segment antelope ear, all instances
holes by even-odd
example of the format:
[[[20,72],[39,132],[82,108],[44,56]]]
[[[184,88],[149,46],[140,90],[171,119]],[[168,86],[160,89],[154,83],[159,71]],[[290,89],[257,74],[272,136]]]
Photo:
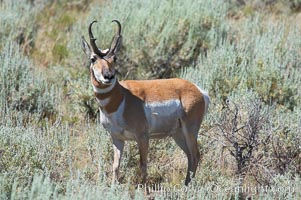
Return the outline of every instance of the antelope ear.
[[[90,59],[92,52],[90,46],[85,39],[83,35],[81,38],[82,46],[82,48],[83,52],[87,55],[88,59]]]

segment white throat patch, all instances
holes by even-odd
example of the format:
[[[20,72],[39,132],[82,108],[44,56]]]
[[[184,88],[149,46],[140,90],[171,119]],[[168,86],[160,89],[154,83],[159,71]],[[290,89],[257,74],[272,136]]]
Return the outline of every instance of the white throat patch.
[[[107,106],[110,102],[110,99],[112,98],[108,97],[107,98],[100,100],[102,99],[98,99],[96,96],[96,99],[101,106],[103,107]]]

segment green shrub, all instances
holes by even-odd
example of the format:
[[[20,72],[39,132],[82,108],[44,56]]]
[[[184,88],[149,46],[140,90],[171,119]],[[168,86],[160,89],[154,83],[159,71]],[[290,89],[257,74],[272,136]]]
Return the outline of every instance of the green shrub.
[[[60,61],[67,58],[68,56],[68,50],[65,44],[57,44],[53,47],[52,52],[53,56],[55,60]]]
[[[269,167],[272,173],[273,169],[275,174],[280,174],[282,175],[287,173],[296,174],[300,174],[301,164],[301,157],[300,159],[301,152],[301,132],[299,124],[300,124],[301,116],[300,108],[293,111],[288,111],[284,109],[279,109],[275,111],[272,119],[273,131],[273,135],[271,136],[271,140],[268,145],[271,152],[270,157],[271,155],[272,160],[270,160]]]
[[[300,195],[300,143],[300,62],[300,30],[283,11],[278,17],[277,6],[286,4],[281,10],[286,11],[293,1],[245,1],[244,7],[234,6],[233,1],[143,1],[138,2],[113,0],[109,2],[83,1],[73,2],[62,0],[52,2],[40,1],[4,1],[0,3],[0,146],[0,199],[112,199],[141,199],[145,197],[136,185],[140,182],[139,153],[135,142],[127,142],[120,168],[120,185],[111,186],[113,152],[111,139],[98,122],[97,107],[87,70],[79,67],[86,66],[88,60],[81,50],[80,35],[87,35],[88,24],[93,20],[100,21],[92,27],[100,48],[108,48],[117,25],[110,22],[113,18],[121,21],[123,28],[123,40],[117,66],[122,78],[152,78],[178,76],[190,80],[209,92],[211,103],[197,140],[203,157],[195,178],[188,187],[182,187],[187,165],[186,157],[172,139],[150,141],[148,176],[150,189],[155,189],[154,183],[173,190],[168,192],[152,192],[149,198],[164,199],[238,199],[242,197],[264,199],[297,199]],[[256,123],[256,116],[265,121],[257,126],[255,142],[244,148],[244,141]],[[236,146],[232,145],[220,132],[233,133],[234,124],[243,126],[236,133]],[[250,187],[269,187],[269,191],[239,191],[242,183]],[[242,168],[244,182],[237,179],[239,158],[247,158]],[[284,186],[292,190],[277,192],[270,189]],[[253,148],[251,156],[247,157],[249,148]],[[243,147],[245,151],[237,151],[237,147]],[[244,157],[230,155],[236,152]],[[297,12],[299,3],[294,3]],[[42,63],[42,68],[34,63]]]
[[[6,196],[10,196],[13,188],[14,182],[17,181],[20,187],[26,187],[30,185],[34,174],[50,174],[54,180],[59,180],[53,176],[57,173],[62,172],[67,168],[68,164],[67,159],[71,157],[70,152],[68,155],[69,132],[63,127],[44,129],[40,129],[32,127],[23,127],[20,125],[16,127],[1,125],[0,132],[0,148],[1,152],[0,167],[1,176],[5,178],[6,180],[5,184],[1,186],[2,190],[1,193]],[[63,180],[64,173],[59,175],[59,179]]]
[[[0,54],[1,72],[0,84],[1,88],[1,102],[2,118],[10,111],[20,111],[26,113],[32,114],[36,114],[39,120],[40,119],[47,117],[49,118],[56,113],[55,104],[56,99],[55,94],[57,89],[53,87],[49,87],[45,78],[43,78],[41,73],[35,72],[32,68],[32,64],[29,59],[22,55],[19,48],[15,43],[7,42],[3,50]]]
[[[283,13],[287,13],[291,14],[291,13],[300,11],[301,5],[301,4],[300,0],[230,0],[230,2],[232,6],[232,10],[237,10],[238,13],[241,10],[243,10],[243,13],[247,15],[253,14],[254,15],[258,12],[268,12]]]
[[[214,2],[208,1],[144,1],[135,2],[131,1],[119,1],[117,0],[103,6],[93,6],[86,20],[79,21],[74,29],[75,34],[70,42],[70,49],[72,49],[74,55],[82,55],[79,41],[81,35],[87,35],[87,30],[89,23],[93,20],[99,20],[98,24],[94,26],[94,35],[98,38],[97,43],[100,48],[109,48],[109,43],[115,31],[115,24],[111,23],[111,19],[119,19],[123,27],[123,43],[118,60],[118,69],[123,77],[133,78],[166,77],[175,76],[179,69],[193,64],[197,59],[200,53],[205,53],[208,48],[208,31],[214,26],[219,26],[225,14],[226,6],[222,1],[218,1]],[[83,55],[81,59],[86,59]],[[101,13],[107,13],[105,16]]]
[[[36,2],[34,6],[26,1],[21,0],[13,1],[5,0],[0,2],[0,24],[1,28],[0,33],[0,51],[5,47],[6,42],[12,40],[19,44],[23,48],[21,48],[25,53],[29,54],[34,44],[34,38],[36,33],[37,27],[34,20],[37,14],[44,6],[44,2],[40,1]]]
[[[275,23],[271,22],[269,30],[265,28],[265,24],[261,22],[260,17],[245,21],[246,25],[241,27],[237,31],[235,27],[226,27],[225,30],[228,30],[227,36],[223,37],[217,34],[217,31],[213,31],[211,37],[212,46],[217,46],[209,50],[206,58],[200,57],[197,66],[195,68],[190,68],[182,73],[184,78],[192,79],[197,83],[202,82],[210,92],[211,97],[220,97],[225,101],[231,92],[243,89],[250,89],[256,91],[261,99],[267,104],[276,104],[292,110],[301,104],[299,96],[300,90],[297,86],[301,84],[300,71],[300,49],[301,45],[298,39],[299,30],[296,27],[286,28],[283,23]],[[279,33],[277,35],[273,34],[275,32]]]

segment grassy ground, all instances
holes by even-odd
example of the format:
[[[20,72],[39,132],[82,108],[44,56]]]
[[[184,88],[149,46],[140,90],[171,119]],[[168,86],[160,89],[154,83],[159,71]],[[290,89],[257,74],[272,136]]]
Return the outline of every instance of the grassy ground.
[[[195,178],[188,188],[182,186],[186,171],[186,157],[170,138],[152,141],[148,158],[149,186],[151,197],[175,199],[193,198],[198,199],[243,199],[249,197],[260,199],[296,199],[300,197],[301,141],[301,76],[300,1],[219,1],[186,1],[112,1],[108,2],[87,0],[67,1],[11,1],[5,0],[0,2],[0,152],[0,199],[7,199],[118,199],[145,199],[143,186],[139,184],[139,155],[135,142],[127,142],[121,166],[120,185],[111,186],[111,165],[113,157],[110,137],[98,122],[97,105],[93,96],[87,69],[87,61],[80,47],[80,36],[87,36],[87,25],[94,19],[98,20],[94,33],[101,48],[107,48],[115,30],[111,20],[119,19],[123,26],[123,42],[118,60],[119,79],[147,79],[173,77],[180,77],[190,80],[208,91],[212,101],[209,112],[200,130],[198,142],[204,158]]]

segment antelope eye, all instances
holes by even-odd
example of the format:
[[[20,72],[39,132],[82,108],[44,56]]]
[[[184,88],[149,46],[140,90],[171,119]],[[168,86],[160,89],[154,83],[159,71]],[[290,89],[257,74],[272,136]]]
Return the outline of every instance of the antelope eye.
[[[97,58],[93,57],[92,56],[91,61],[92,64],[95,63],[96,59]]]

